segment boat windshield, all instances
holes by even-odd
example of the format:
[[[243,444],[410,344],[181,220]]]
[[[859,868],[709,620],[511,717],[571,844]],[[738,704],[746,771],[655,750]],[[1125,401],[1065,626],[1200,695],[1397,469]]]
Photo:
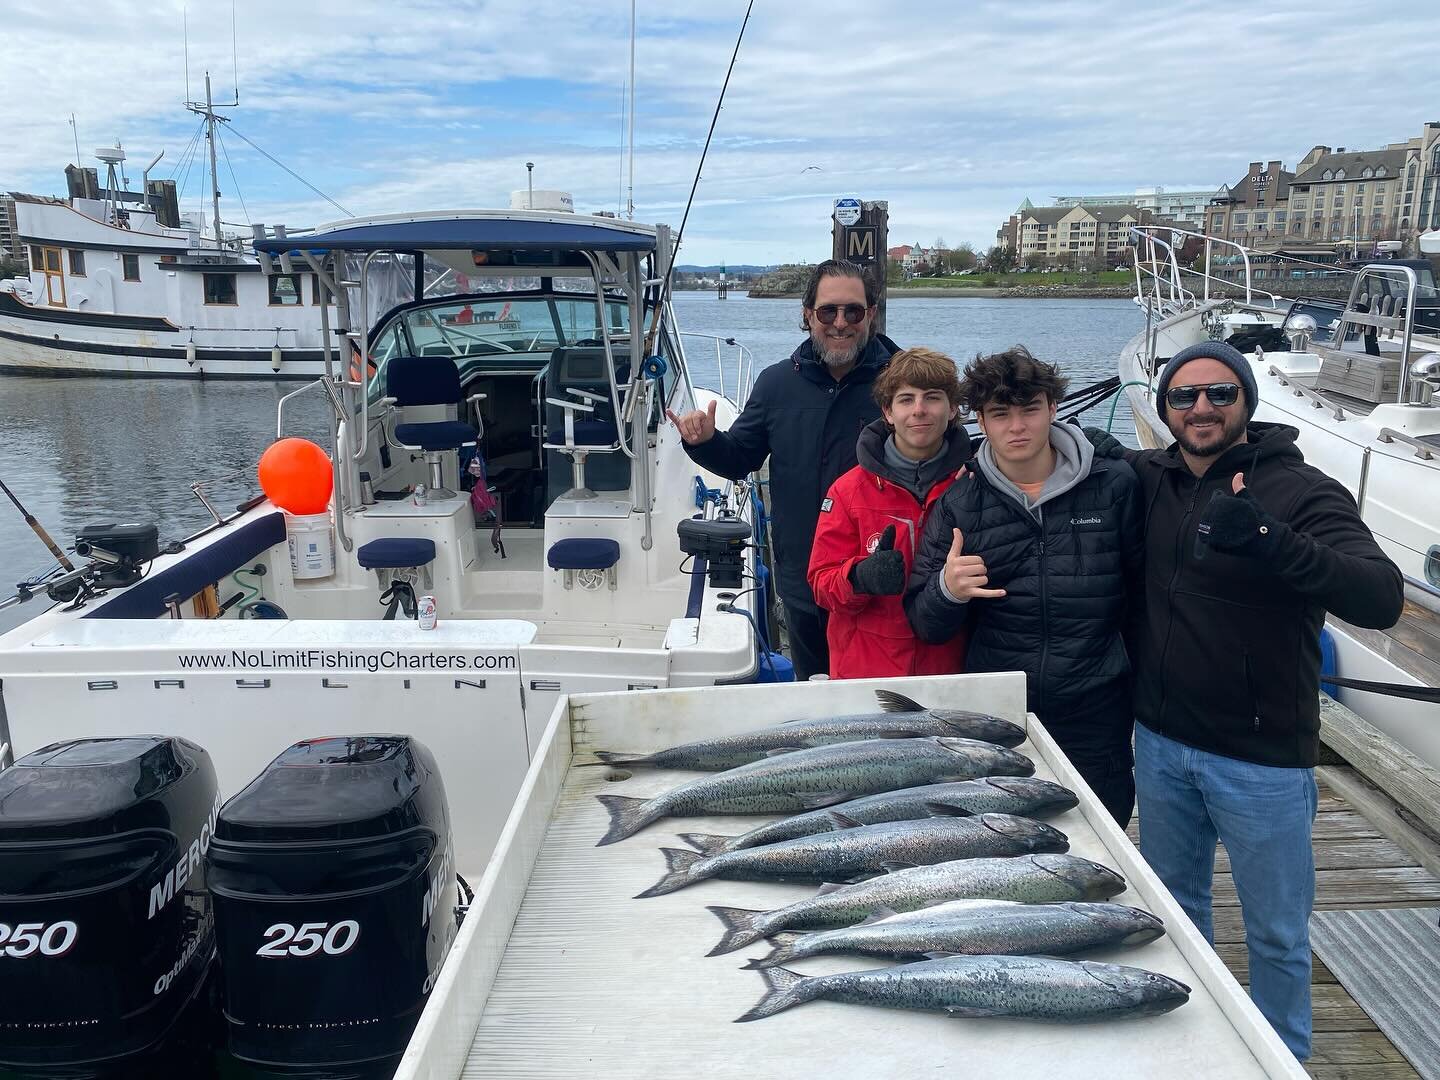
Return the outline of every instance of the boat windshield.
[[[526,296],[483,294],[455,297],[398,311],[371,342],[371,355],[374,365],[369,396],[373,402],[383,395],[384,369],[391,357],[399,355],[439,355],[454,358],[463,378],[488,368],[543,367],[556,347],[600,343],[601,333],[593,294]],[[628,332],[628,306],[619,300],[606,301],[610,338],[624,337]]]

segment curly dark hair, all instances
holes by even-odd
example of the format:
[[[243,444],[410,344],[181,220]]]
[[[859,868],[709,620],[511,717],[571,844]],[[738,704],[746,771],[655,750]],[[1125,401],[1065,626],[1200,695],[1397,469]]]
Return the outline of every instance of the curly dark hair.
[[[986,404],[1025,405],[1043,393],[1051,404],[1058,404],[1064,397],[1069,380],[1060,374],[1057,366],[1037,359],[1024,346],[1016,345],[1003,352],[990,355],[979,355],[965,368],[960,388],[961,397],[969,411],[979,414]]]

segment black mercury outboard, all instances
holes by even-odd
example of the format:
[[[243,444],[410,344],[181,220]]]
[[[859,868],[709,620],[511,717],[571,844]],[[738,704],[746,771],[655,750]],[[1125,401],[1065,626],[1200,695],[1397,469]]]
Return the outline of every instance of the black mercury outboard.
[[[224,1008],[230,1052],[246,1063],[285,1075],[361,1076],[392,1068],[406,1045],[456,932],[456,879],[445,791],[434,758],[423,745],[409,737],[383,735],[307,740],[286,750],[254,781],[222,806],[208,858],[208,880],[214,895]]]
[[[186,1007],[197,1001],[215,956],[214,923],[204,864],[218,809],[215,773],[205,750],[179,737],[90,738],[53,744],[19,759],[0,775],[0,1065],[27,1076],[104,1076],[128,1074],[157,1053]]]

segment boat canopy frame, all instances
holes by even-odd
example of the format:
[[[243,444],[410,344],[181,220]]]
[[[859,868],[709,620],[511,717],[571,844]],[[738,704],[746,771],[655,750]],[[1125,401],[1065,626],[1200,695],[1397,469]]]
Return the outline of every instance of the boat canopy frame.
[[[336,532],[346,552],[353,549],[341,519],[357,503],[359,463],[368,451],[370,394],[370,343],[396,309],[383,313],[372,328],[369,322],[369,268],[380,255],[410,255],[415,261],[415,306],[424,306],[426,257],[448,266],[438,253],[470,252],[477,276],[529,274],[586,278],[591,282],[620,452],[642,465],[634,470],[634,509],[644,515],[643,549],[652,548],[653,481],[646,463],[651,386],[667,366],[651,357],[663,333],[671,346],[677,378],[692,405],[696,398],[680,334],[667,331],[674,325],[674,312],[666,286],[675,252],[669,227],[533,211],[480,211],[361,218],[327,225],[298,236],[279,226],[269,233],[262,224],[253,225],[255,251],[265,275],[294,274],[299,259],[336,301],[336,326],[331,330],[328,304],[320,304],[325,389],[335,415],[332,449],[337,507]],[[621,386],[614,357],[619,338],[611,334],[605,306],[619,299],[627,305],[630,378]],[[363,255],[356,281],[344,278],[348,256]],[[335,338],[347,342],[344,370],[337,370]],[[351,289],[358,291],[358,313],[351,301]],[[358,416],[359,438],[350,433]],[[277,431],[283,430],[283,416],[277,415]],[[436,305],[452,301],[446,297],[433,300]]]

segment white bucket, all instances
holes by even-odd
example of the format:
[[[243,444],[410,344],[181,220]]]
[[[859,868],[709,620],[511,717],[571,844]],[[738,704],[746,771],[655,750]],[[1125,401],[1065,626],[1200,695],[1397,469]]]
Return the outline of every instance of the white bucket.
[[[331,516],[328,512],[312,515],[292,515],[287,512],[285,516],[287,542],[293,579],[297,580],[314,579],[332,576],[336,568]]]

